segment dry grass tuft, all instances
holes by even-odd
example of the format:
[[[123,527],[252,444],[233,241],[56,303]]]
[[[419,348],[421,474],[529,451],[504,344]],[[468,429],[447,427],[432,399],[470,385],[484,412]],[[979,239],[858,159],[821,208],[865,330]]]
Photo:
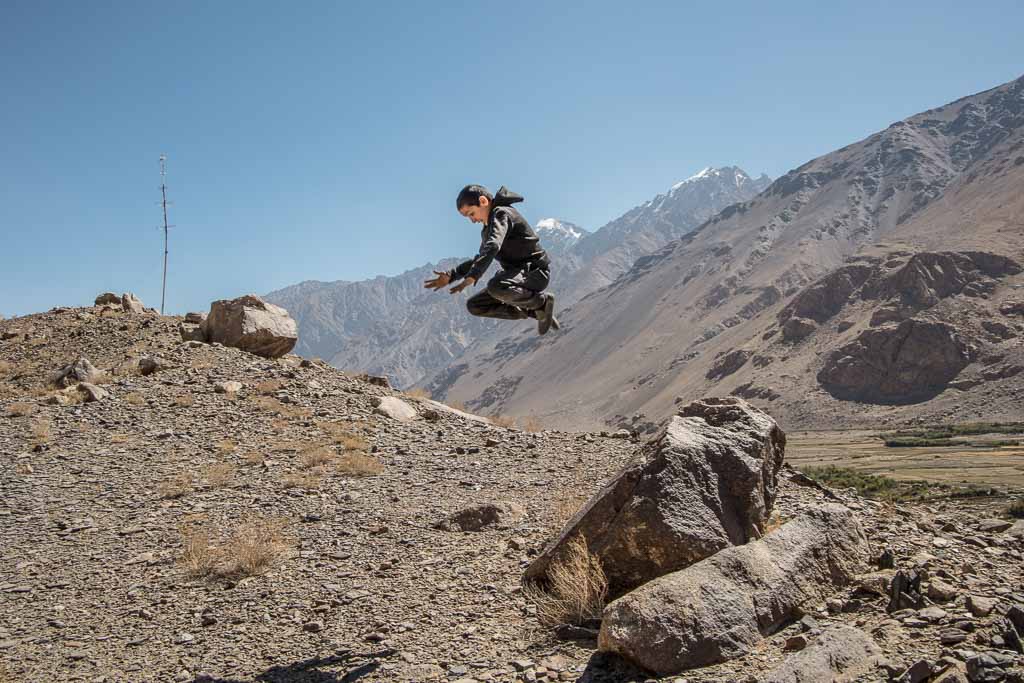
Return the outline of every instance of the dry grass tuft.
[[[530,416],[521,421],[522,428],[527,432],[535,433],[543,431],[545,430],[541,422],[537,418]]]
[[[416,387],[404,392],[406,396],[413,398],[428,399],[432,398],[430,393],[426,390],[420,387]]]
[[[259,408],[267,411],[284,418],[303,417],[309,417],[312,413],[311,409],[287,405],[275,398],[268,396],[255,396],[253,400]]]
[[[209,485],[214,488],[221,488],[227,486],[234,479],[237,469],[232,463],[224,462],[220,462],[207,465],[203,469],[203,475]]]
[[[225,439],[217,443],[217,448],[220,453],[226,455],[236,451],[237,445],[234,441],[229,439]]]
[[[125,395],[124,400],[128,403],[132,405],[139,406],[146,404],[146,400],[139,392],[133,392]]]
[[[334,443],[341,446],[347,450],[367,450],[368,444],[364,436],[356,432],[363,427],[358,423],[347,421],[338,421],[336,422],[319,422],[317,425]]]
[[[554,523],[559,528],[565,525],[583,506],[589,499],[587,496],[576,491],[565,491],[557,500],[554,510]]]
[[[167,478],[158,485],[157,490],[159,497],[163,499],[173,499],[180,498],[189,493],[193,490],[193,480],[191,474],[186,472],[182,472]]]
[[[194,398],[189,394],[185,394],[176,397],[173,401],[173,405],[180,407],[192,407],[195,402]]]
[[[515,418],[511,417],[498,415],[489,418],[490,422],[495,425],[501,427],[506,428],[510,428],[514,427],[515,423]]]
[[[111,443],[120,444],[127,443],[133,440],[129,435],[120,433],[115,433],[110,436],[109,439]]]
[[[13,364],[7,361],[0,360],[0,376],[4,376],[12,374],[15,367]]]
[[[548,584],[542,587],[535,584],[523,585],[524,594],[536,605],[538,619],[545,627],[568,623],[579,624],[591,619],[599,619],[607,599],[608,584],[600,560],[590,553],[586,543],[581,535],[577,535],[568,544],[566,554],[552,563],[547,574]]]
[[[22,417],[30,415],[35,412],[35,406],[31,404],[22,402],[9,404],[7,411],[9,417]]]
[[[313,471],[288,473],[282,477],[282,485],[286,488],[297,488],[305,490],[316,490],[320,488],[321,484],[321,473],[318,469]]]
[[[321,445],[316,445],[303,450],[300,455],[300,467],[305,470],[309,470],[320,466],[329,464],[335,460],[336,456],[335,452],[329,447]]]
[[[52,441],[52,433],[50,421],[43,419],[35,419],[31,424],[29,429],[31,437],[30,440],[33,445],[42,445]]]
[[[257,393],[263,395],[269,395],[281,390],[286,384],[284,380],[280,379],[275,379],[273,380],[269,380],[258,383],[255,388]]]
[[[183,550],[179,562],[191,576],[235,579],[262,574],[274,567],[287,556],[290,546],[284,536],[284,521],[277,519],[253,518],[241,522],[227,540],[220,546],[214,545],[212,533],[206,524],[181,527]]]
[[[372,456],[366,453],[358,451],[351,451],[345,453],[337,460],[336,471],[340,474],[347,476],[373,476],[381,473],[384,468],[382,463]]]
[[[255,466],[263,464],[265,459],[263,454],[257,451],[248,451],[242,457],[242,461],[247,465]]]

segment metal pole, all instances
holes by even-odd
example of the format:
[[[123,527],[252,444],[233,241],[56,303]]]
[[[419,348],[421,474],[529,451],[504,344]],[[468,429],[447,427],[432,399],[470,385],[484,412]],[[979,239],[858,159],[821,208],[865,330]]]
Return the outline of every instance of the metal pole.
[[[168,235],[169,231],[167,211],[166,186],[165,183],[165,169],[166,155],[160,154],[161,178],[162,205],[164,222],[165,244],[163,274],[162,294],[160,311],[162,316],[164,314],[166,290],[167,269],[168,257]]]

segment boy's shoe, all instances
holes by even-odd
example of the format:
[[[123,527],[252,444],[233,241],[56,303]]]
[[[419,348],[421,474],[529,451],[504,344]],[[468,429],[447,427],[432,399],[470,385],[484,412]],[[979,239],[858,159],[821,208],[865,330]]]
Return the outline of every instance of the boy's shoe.
[[[551,328],[555,330],[560,330],[560,324],[557,318],[553,316],[551,318]]]
[[[546,334],[554,322],[554,317],[553,313],[555,302],[555,297],[548,293],[545,297],[545,302],[543,307],[536,310],[538,325],[538,333],[542,335]]]

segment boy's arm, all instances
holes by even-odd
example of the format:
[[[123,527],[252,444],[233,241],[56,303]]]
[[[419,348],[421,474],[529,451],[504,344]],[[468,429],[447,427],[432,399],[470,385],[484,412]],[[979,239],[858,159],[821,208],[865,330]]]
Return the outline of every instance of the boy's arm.
[[[505,211],[496,210],[489,225],[478,254],[472,261],[469,270],[460,277],[471,277],[478,282],[489,267],[500,249],[507,233],[511,228],[511,220]]]
[[[470,259],[463,262],[454,268],[450,269],[446,272],[452,282],[456,281],[466,277],[474,263],[474,259]]]

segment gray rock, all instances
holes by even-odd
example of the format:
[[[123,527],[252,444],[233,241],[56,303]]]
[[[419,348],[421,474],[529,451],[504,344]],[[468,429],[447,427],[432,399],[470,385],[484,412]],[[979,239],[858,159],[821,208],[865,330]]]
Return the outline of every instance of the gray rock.
[[[184,322],[197,325],[202,323],[206,318],[208,314],[201,312],[188,312],[184,317]]]
[[[146,312],[144,305],[141,300],[136,297],[133,293],[128,292],[123,294],[120,299],[120,302],[123,310],[130,313],[141,314]]]
[[[164,359],[157,357],[144,357],[139,360],[138,365],[140,371],[142,375],[147,376],[169,368],[170,364]]]
[[[192,341],[199,342],[206,342],[206,336],[202,329],[201,325],[183,323],[180,324],[178,329],[182,340],[186,342]]]
[[[566,553],[569,541],[579,533],[602,563],[609,582],[610,595],[614,597],[655,578],[693,564],[725,548],[762,537],[776,496],[778,472],[784,456],[785,436],[772,418],[736,397],[702,399],[683,408],[647,448],[644,459],[624,469],[598,493],[569,521],[555,540],[528,567],[524,580],[544,583],[549,565]]]
[[[112,292],[107,292],[99,295],[95,298],[94,303],[97,306],[112,304],[120,304],[122,298]]]
[[[997,599],[973,595],[967,596],[966,605],[967,609],[976,617],[984,617],[989,615],[994,609]]]
[[[224,381],[215,383],[214,387],[215,393],[228,394],[238,393],[243,387],[242,383],[237,381]]]
[[[950,584],[939,579],[932,579],[929,584],[927,591],[928,598],[937,602],[947,602],[954,599],[958,593],[957,588]]]
[[[507,527],[522,519],[525,515],[525,509],[514,503],[503,502],[499,503],[486,503],[469,507],[452,514],[435,524],[435,528],[448,531],[477,532],[489,527]]]
[[[79,382],[95,383],[101,377],[101,373],[86,357],[79,357],[76,361],[64,367],[55,373],[51,378],[53,384],[61,388],[65,388]]]
[[[374,412],[391,418],[400,422],[409,422],[417,417],[417,411],[407,403],[396,397],[388,396],[381,399]]]
[[[789,656],[782,664],[758,680],[764,683],[808,683],[814,681],[829,681],[843,683],[875,669],[882,661],[882,651],[866,633],[850,626],[835,626],[823,632],[817,640],[799,653]]]
[[[996,533],[1003,532],[1011,528],[1015,523],[1011,520],[993,518],[981,520],[978,525],[978,530],[984,533]]]
[[[297,325],[285,309],[265,302],[258,296],[251,294],[231,300],[220,300],[212,303],[209,314],[200,326],[206,341],[240,349],[261,356],[271,358],[281,357],[293,349],[298,339]]]
[[[850,510],[835,503],[812,509],[761,540],[726,549],[694,565],[652,581],[608,605],[603,612],[598,649],[620,655],[661,676],[746,655],[764,637],[801,613],[807,603],[824,599],[838,587],[847,584],[865,567],[870,549],[858,521]]]

